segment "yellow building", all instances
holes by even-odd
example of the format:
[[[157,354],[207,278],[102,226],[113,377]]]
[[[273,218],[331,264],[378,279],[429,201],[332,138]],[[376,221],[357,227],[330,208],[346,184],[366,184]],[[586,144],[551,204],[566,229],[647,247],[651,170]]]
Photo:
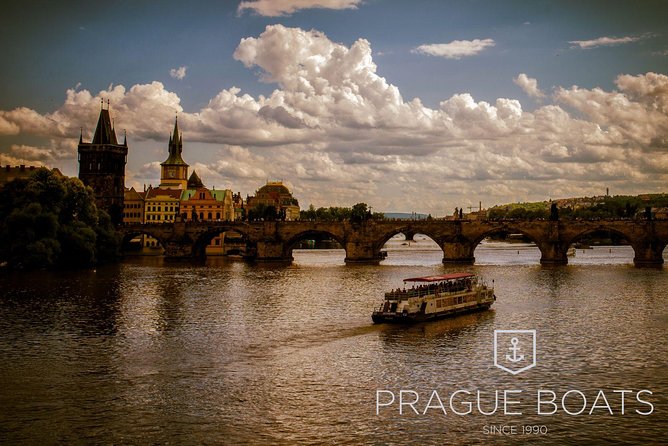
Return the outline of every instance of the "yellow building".
[[[179,211],[180,207],[180,200],[182,191],[178,189],[160,188],[149,188],[146,193],[144,213],[145,217],[145,223],[173,223],[179,220],[180,215]]]
[[[137,192],[133,187],[129,189],[126,188],[124,194],[124,200],[123,223],[130,224],[140,224],[144,223],[144,213],[145,209],[144,202],[144,196],[145,192]]]

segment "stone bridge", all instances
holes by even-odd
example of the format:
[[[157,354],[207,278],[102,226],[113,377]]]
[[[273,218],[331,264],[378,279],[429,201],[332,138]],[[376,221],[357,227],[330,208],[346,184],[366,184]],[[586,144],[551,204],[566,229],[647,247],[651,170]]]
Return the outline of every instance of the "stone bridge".
[[[395,235],[401,233],[411,236],[418,233],[430,237],[443,249],[443,263],[474,263],[474,249],[483,239],[496,233],[521,233],[537,245],[541,253],[541,264],[567,264],[567,249],[584,236],[601,231],[613,233],[625,239],[635,251],[634,262],[636,266],[655,266],[664,264],[662,253],[668,242],[668,220],[646,220],[603,219],[599,220],[561,220],[557,221],[539,220],[431,220],[409,221],[402,220],[368,221],[363,223],[294,221],[276,222],[187,222],[128,225],[118,228],[125,241],[141,234],[147,234],[155,238],[162,244],[167,258],[204,258],[206,245],[221,232],[234,231],[242,235],[246,241],[248,257],[258,261],[292,261],[292,249],[302,240],[326,237],[337,241],[346,251],[346,263],[379,263],[383,258],[381,250],[385,243]]]

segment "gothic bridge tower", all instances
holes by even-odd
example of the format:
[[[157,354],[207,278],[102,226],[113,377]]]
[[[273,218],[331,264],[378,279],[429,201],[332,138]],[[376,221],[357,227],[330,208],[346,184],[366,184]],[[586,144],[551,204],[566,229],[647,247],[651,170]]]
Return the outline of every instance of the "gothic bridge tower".
[[[172,137],[170,135],[169,148],[169,154],[168,159],[161,163],[161,174],[160,187],[171,189],[186,189],[188,180],[188,165],[182,158],[183,143],[182,136],[179,132],[178,123],[176,119]]]
[[[78,146],[79,170],[79,179],[86,185],[91,187],[95,193],[96,205],[100,208],[108,212],[114,224],[122,223],[122,212],[123,212],[125,168],[128,151],[127,140],[125,136],[123,144],[118,144],[117,139],[109,111],[109,103],[106,110],[103,102],[93,140],[89,143],[84,143],[82,134]]]

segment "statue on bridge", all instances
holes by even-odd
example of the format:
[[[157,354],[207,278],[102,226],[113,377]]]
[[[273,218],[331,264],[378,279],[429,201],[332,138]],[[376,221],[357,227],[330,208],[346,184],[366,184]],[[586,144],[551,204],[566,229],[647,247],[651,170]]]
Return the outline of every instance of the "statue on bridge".
[[[556,203],[552,203],[551,205],[550,212],[550,218],[548,218],[552,221],[558,221],[559,219],[558,209]]]

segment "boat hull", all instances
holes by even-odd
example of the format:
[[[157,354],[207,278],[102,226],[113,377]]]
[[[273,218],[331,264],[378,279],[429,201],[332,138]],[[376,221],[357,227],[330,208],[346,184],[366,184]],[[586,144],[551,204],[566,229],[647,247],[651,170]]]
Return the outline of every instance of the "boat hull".
[[[408,324],[447,318],[457,316],[463,314],[488,310],[494,302],[490,302],[478,303],[477,304],[461,308],[455,308],[435,313],[407,313],[383,312],[375,311],[372,315],[372,319],[374,323],[387,323]]]

